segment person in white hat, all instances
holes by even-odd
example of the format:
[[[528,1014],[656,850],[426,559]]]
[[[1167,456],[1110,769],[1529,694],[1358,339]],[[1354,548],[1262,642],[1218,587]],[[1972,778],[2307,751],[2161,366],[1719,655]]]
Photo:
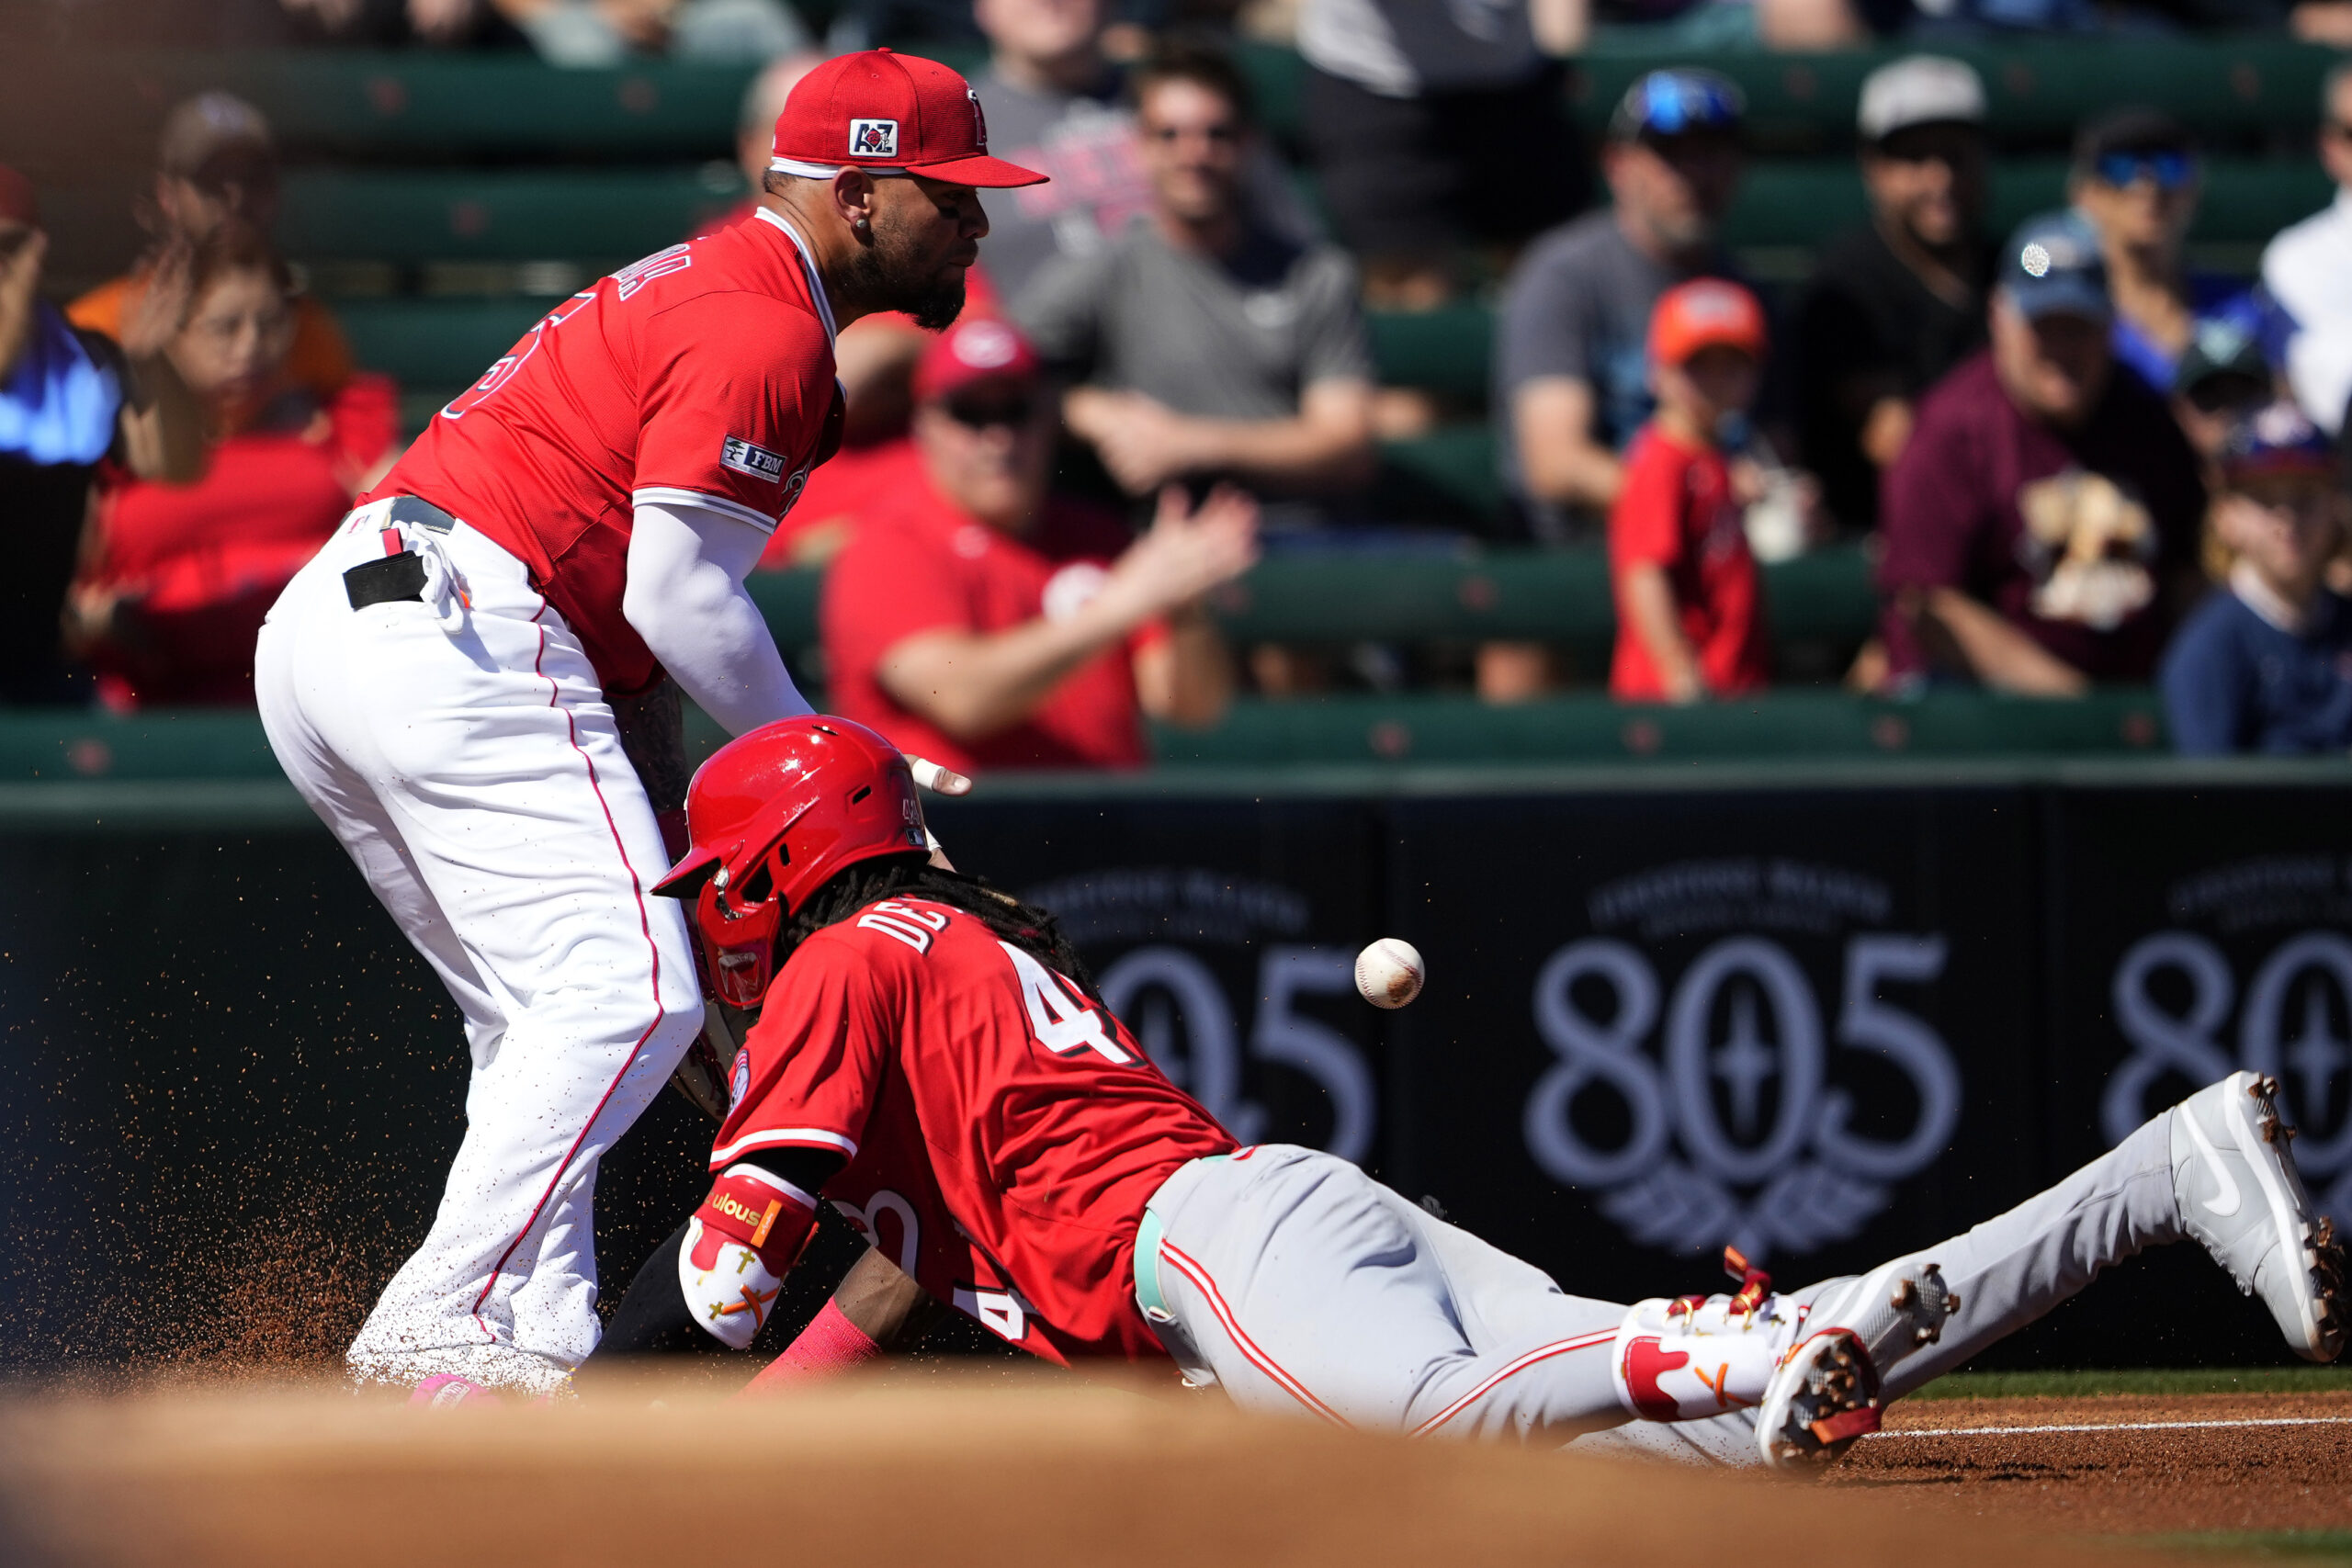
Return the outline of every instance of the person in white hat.
[[[1826,246],[1797,314],[1805,464],[1821,479],[1826,508],[1847,528],[1867,528],[1877,520],[1877,475],[1902,450],[1918,394],[1984,342],[1987,247],[1982,228],[1986,201],[1985,92],[1975,72],[1962,61],[1917,54],[1882,66],[1864,82],[1858,114],[1860,169],[1871,209],[1871,221]]]

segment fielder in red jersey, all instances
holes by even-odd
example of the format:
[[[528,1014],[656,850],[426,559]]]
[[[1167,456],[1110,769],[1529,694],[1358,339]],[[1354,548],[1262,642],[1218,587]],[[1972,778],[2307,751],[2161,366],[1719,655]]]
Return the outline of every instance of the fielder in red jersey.
[[[551,313],[451,405],[281,593],[256,641],[254,694],[274,752],[306,801],[334,832],[462,1012],[473,1061],[463,1141],[426,1241],[390,1281],[345,1358],[356,1376],[412,1385],[428,1400],[451,1385],[558,1389],[599,1341],[592,1192],[599,1161],[695,1046],[706,1016],[688,931],[676,908],[649,893],[684,818],[683,694],[732,734],[808,711],[744,581],[811,469],[837,445],[842,415],[831,347],[836,325],[890,310],[944,327],[956,318],[987,221],[978,192],[1043,178],[987,155],[985,128],[967,82],[940,63],[874,50],[830,60],[803,77],[778,118],[757,212],[720,232],[644,257]]]
[[[714,234],[658,252],[607,277],[547,316],[435,418],[378,488],[360,502],[414,495],[469,523],[521,560],[582,641],[608,694],[641,692],[660,672],[654,654],[622,612],[635,511],[646,505],[702,507],[771,535],[816,467],[838,448],[843,409],[832,363],[833,317],[806,242],[783,217],[765,206]]]

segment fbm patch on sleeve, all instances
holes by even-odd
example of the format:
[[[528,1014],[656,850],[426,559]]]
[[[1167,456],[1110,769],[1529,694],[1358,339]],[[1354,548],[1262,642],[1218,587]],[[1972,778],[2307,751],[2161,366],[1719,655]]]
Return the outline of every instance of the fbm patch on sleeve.
[[[726,438],[722,449],[721,464],[724,468],[753,478],[773,482],[781,481],[786,470],[786,460],[783,456],[732,435]]]

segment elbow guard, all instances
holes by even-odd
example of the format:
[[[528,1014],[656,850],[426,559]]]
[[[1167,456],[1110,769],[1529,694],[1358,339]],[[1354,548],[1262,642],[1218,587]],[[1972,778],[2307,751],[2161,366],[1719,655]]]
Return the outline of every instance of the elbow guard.
[[[734,1349],[748,1348],[772,1309],[784,1279],[813,1236],[817,1199],[780,1177],[749,1163],[736,1163],[722,1172],[690,1222],[678,1258],[680,1288],[687,1311],[696,1325]]]

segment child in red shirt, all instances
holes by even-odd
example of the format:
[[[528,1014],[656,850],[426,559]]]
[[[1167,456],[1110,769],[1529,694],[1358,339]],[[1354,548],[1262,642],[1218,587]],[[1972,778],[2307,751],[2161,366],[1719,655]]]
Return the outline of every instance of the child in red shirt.
[[[1661,298],[1650,319],[1649,353],[1657,411],[1628,447],[1622,490],[1609,519],[1609,547],[1618,631],[1610,690],[1620,700],[1685,702],[1758,690],[1767,682],[1767,666],[1758,570],[1744,536],[1743,513],[1718,436],[1720,426],[1746,412],[1756,394],[1767,338],[1762,309],[1747,289],[1718,279],[1701,279],[1675,288]]]

